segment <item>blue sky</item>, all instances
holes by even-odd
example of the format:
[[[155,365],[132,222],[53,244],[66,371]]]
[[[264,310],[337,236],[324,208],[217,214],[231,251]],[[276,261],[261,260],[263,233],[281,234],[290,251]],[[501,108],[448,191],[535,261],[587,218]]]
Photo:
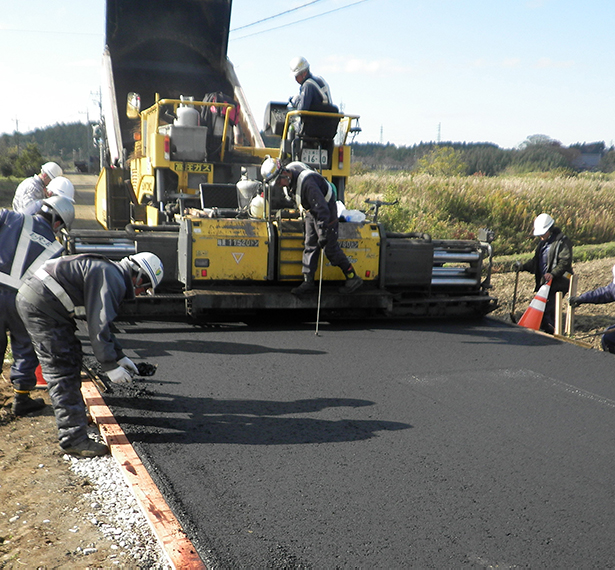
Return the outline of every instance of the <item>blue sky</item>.
[[[257,122],[261,127],[266,102],[287,100],[298,88],[287,66],[292,56],[303,55],[310,61],[313,73],[323,76],[330,85],[334,101],[350,114],[360,114],[363,131],[357,142],[389,142],[403,146],[429,141],[491,142],[505,148],[515,147],[531,135],[544,134],[567,145],[579,142],[605,141],[608,146],[615,143],[615,79],[611,41],[615,20],[615,3],[610,0],[319,0],[286,15],[231,32],[228,53],[246,93]],[[96,98],[100,83],[100,62],[104,39],[104,0],[21,0],[0,13],[0,78],[0,133],[29,130],[59,122],[84,121],[98,117]],[[311,2],[306,0],[233,0],[231,30]]]

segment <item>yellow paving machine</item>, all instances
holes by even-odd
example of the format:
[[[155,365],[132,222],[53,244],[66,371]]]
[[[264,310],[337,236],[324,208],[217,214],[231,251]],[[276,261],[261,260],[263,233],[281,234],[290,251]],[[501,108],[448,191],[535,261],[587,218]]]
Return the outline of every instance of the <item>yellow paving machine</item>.
[[[260,166],[267,154],[287,161],[300,160],[333,182],[342,203],[350,173],[351,141],[360,130],[358,116],[337,112],[311,112],[290,110],[286,103],[271,102],[267,105],[263,127],[259,129],[227,53],[231,0],[106,0],[106,45],[103,58],[104,161],[96,187],[96,217],[102,229],[71,231],[69,242],[70,253],[97,252],[116,260],[133,252],[152,251],[163,260],[166,278],[154,294],[123,305],[124,314],[137,317],[213,319],[282,314],[312,314],[318,301],[316,296],[295,297],[289,290],[301,280],[301,260],[304,240],[302,214],[285,197],[260,179]],[[492,253],[492,232],[481,230],[478,240],[437,240],[426,234],[396,234],[386,231],[377,218],[382,202],[374,201],[364,222],[340,222],[339,238],[342,248],[365,283],[351,296],[337,292],[344,274],[325,260],[320,308],[323,318],[365,316],[408,317],[412,316],[487,315],[498,303],[489,293]]]

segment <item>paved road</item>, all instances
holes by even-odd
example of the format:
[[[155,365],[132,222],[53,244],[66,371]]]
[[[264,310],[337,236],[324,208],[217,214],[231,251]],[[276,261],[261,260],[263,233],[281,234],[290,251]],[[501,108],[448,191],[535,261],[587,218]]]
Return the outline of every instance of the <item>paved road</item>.
[[[437,322],[403,324],[325,325],[317,338],[313,326],[274,326],[258,329],[233,324],[206,328],[158,323],[146,325],[119,323],[121,341],[135,359],[158,363],[157,375],[131,389],[116,389],[105,398],[205,560],[217,568],[459,568],[463,567],[604,568],[615,564],[614,462],[615,390],[612,355],[587,350],[487,319],[472,326]]]

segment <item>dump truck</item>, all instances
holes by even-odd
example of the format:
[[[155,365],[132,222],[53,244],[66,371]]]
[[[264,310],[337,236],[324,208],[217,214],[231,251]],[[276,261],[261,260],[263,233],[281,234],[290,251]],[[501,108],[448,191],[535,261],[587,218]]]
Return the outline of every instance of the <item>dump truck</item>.
[[[142,251],[156,252],[165,265],[165,278],[154,294],[123,304],[124,315],[142,318],[190,318],[199,320],[301,315],[312,316],[317,307],[323,318],[485,315],[498,305],[490,293],[493,233],[482,229],[476,240],[438,240],[426,233],[404,234],[388,232],[378,220],[378,210],[387,203],[376,200],[366,204],[363,222],[342,221],[339,225],[339,243],[365,284],[351,296],[338,293],[342,272],[321,257],[322,294],[298,297],[289,292],[302,278],[303,214],[260,177],[260,166],[267,155],[286,161],[299,160],[323,175],[336,187],[339,202],[343,203],[350,172],[352,139],[360,132],[359,117],[329,109],[325,111],[298,111],[274,100],[266,106],[262,130],[258,125],[227,53],[231,11],[231,0],[106,0],[106,45],[103,55],[103,100],[104,162],[96,185],[95,204],[100,230],[71,231],[67,245],[70,253],[97,252],[114,259]]]

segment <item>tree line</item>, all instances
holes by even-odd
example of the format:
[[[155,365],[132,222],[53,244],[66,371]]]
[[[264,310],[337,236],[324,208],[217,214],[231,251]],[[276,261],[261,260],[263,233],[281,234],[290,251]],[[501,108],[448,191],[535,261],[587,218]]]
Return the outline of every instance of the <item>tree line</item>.
[[[476,175],[495,176],[501,174],[522,174],[532,172],[558,171],[563,174],[589,170],[609,173],[615,171],[615,147],[607,148],[605,142],[577,143],[567,147],[546,135],[531,135],[518,148],[504,149],[492,143],[429,142],[408,146],[397,146],[393,144],[352,143],[353,174],[374,170],[415,171],[440,175]],[[7,177],[28,177],[38,172],[42,163],[52,160],[69,170],[78,167],[90,172],[98,172],[98,152],[92,134],[93,124],[74,123],[68,124],[62,123],[30,132],[0,135],[0,175]]]
[[[92,138],[92,126],[81,123],[66,124],[62,123],[42,129],[37,129],[28,133],[0,134],[0,175],[7,177],[28,177],[40,171],[40,167],[44,162],[51,161],[57,162],[63,169],[70,170],[75,168],[76,164],[88,164],[88,170],[97,162],[98,150],[94,146],[94,142]]]
[[[422,143],[411,146],[397,146],[392,144],[362,143],[352,143],[353,172],[357,173],[375,170],[390,170],[417,171],[440,175],[476,175],[495,176],[501,174],[523,174],[531,172],[558,171],[563,174],[572,174],[585,170],[608,172],[615,172],[615,147],[607,148],[605,142],[577,143],[567,147],[545,135],[531,135],[516,149],[504,149],[492,143],[458,143],[454,142],[430,143]]]

